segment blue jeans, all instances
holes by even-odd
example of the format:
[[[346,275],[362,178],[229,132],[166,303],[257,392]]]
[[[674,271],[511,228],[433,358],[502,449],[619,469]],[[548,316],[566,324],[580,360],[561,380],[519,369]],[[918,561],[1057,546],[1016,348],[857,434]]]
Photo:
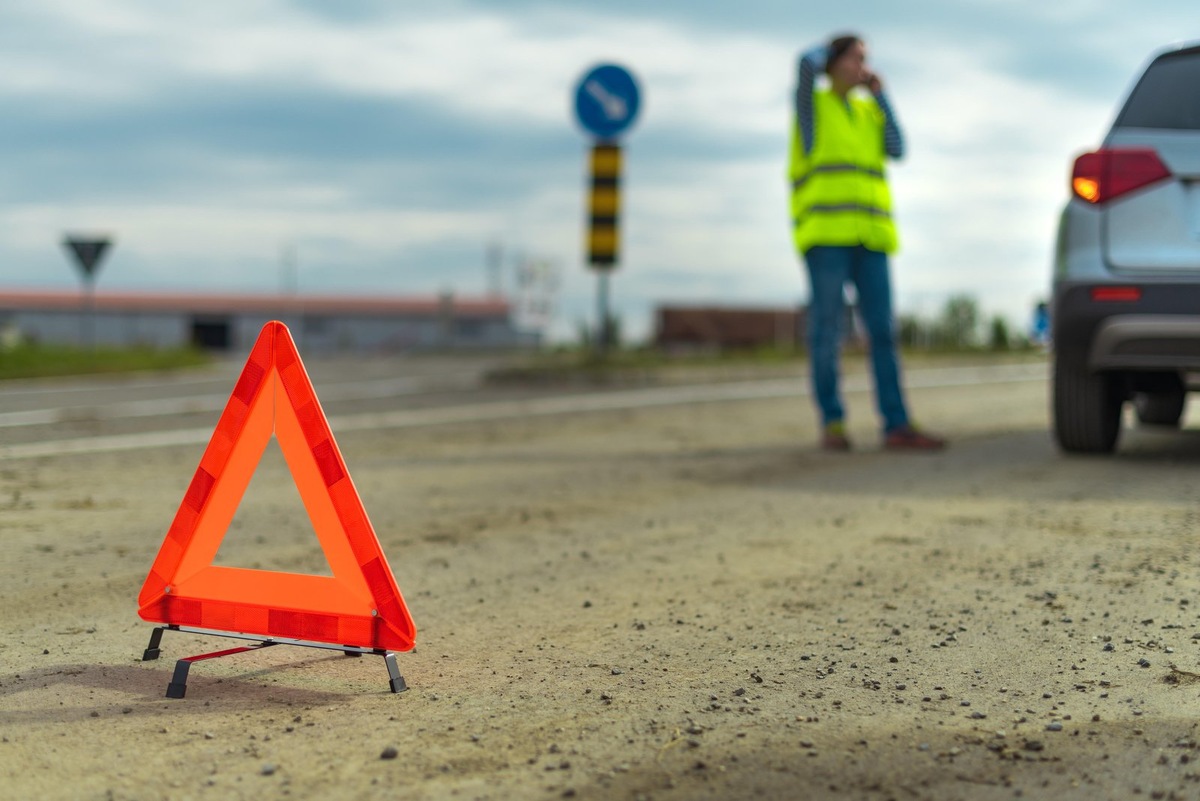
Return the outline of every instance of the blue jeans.
[[[814,246],[804,253],[810,283],[810,300],[808,312],[808,329],[813,391],[824,425],[842,421],[845,415],[839,389],[839,361],[845,304],[844,287],[848,281],[856,287],[860,315],[870,340],[870,353],[877,405],[886,432],[905,426],[909,421],[900,384],[900,373],[895,338],[887,254],[860,246]]]

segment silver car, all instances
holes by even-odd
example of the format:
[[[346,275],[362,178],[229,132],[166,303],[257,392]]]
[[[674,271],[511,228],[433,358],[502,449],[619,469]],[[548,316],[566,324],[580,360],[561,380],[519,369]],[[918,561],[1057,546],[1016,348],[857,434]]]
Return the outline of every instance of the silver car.
[[[1141,424],[1179,426],[1184,411],[1189,373],[1200,373],[1200,42],[1157,53],[1142,72],[1098,150],[1080,155],[1073,165],[1070,199],[1060,218],[1053,279],[1053,428],[1056,442],[1065,452],[1110,453],[1116,448],[1125,401],[1132,401]]]

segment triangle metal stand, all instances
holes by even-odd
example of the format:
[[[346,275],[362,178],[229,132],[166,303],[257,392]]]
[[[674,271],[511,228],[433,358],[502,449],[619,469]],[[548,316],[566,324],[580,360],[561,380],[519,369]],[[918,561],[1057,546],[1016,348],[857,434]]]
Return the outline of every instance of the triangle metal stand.
[[[400,693],[409,688],[399,671],[395,653],[389,650],[334,644],[280,637],[270,638],[253,635],[175,625],[157,626],[152,632],[149,643],[142,657],[142,661],[158,660],[161,652],[160,646],[163,632],[167,630],[193,634],[257,641],[255,645],[243,646],[181,658],[177,660],[172,680],[169,684],[166,693],[167,698],[183,698],[186,693],[186,683],[192,663],[209,659],[232,655],[278,645],[290,645],[340,651],[351,657],[360,657],[365,654],[382,655],[389,675],[389,686],[392,693]]]

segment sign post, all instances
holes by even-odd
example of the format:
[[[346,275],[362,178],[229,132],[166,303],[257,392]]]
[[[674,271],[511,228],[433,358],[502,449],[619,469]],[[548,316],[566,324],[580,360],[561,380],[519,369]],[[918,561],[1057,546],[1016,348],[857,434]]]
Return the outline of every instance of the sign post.
[[[603,64],[590,69],[578,83],[575,93],[575,112],[580,125],[595,138],[590,156],[591,184],[589,199],[589,225],[585,240],[588,262],[597,274],[597,350],[603,356],[613,338],[609,305],[609,275],[616,267],[619,251],[620,178],[622,154],[618,139],[632,124],[639,110],[640,94],[636,80],[625,68],[611,64]]]
[[[100,262],[111,244],[111,240],[106,237],[85,238],[68,234],[64,237],[63,244],[73,255],[80,270],[84,285],[84,313],[81,318],[81,343],[88,349],[94,348],[95,328],[94,318],[95,314],[94,288],[95,276]]]

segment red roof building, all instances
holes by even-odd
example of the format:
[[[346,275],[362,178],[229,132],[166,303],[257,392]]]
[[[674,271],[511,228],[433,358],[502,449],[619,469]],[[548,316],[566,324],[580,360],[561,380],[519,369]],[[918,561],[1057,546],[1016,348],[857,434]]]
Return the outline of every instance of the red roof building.
[[[500,298],[472,298],[449,295],[419,297],[376,295],[267,295],[188,293],[95,292],[0,290],[0,330],[7,338],[18,337],[33,341],[60,344],[171,347],[193,345],[218,350],[240,350],[249,348],[264,323],[275,318],[287,324],[306,351],[366,351],[453,348],[494,348],[533,344],[513,328],[508,300]]]

